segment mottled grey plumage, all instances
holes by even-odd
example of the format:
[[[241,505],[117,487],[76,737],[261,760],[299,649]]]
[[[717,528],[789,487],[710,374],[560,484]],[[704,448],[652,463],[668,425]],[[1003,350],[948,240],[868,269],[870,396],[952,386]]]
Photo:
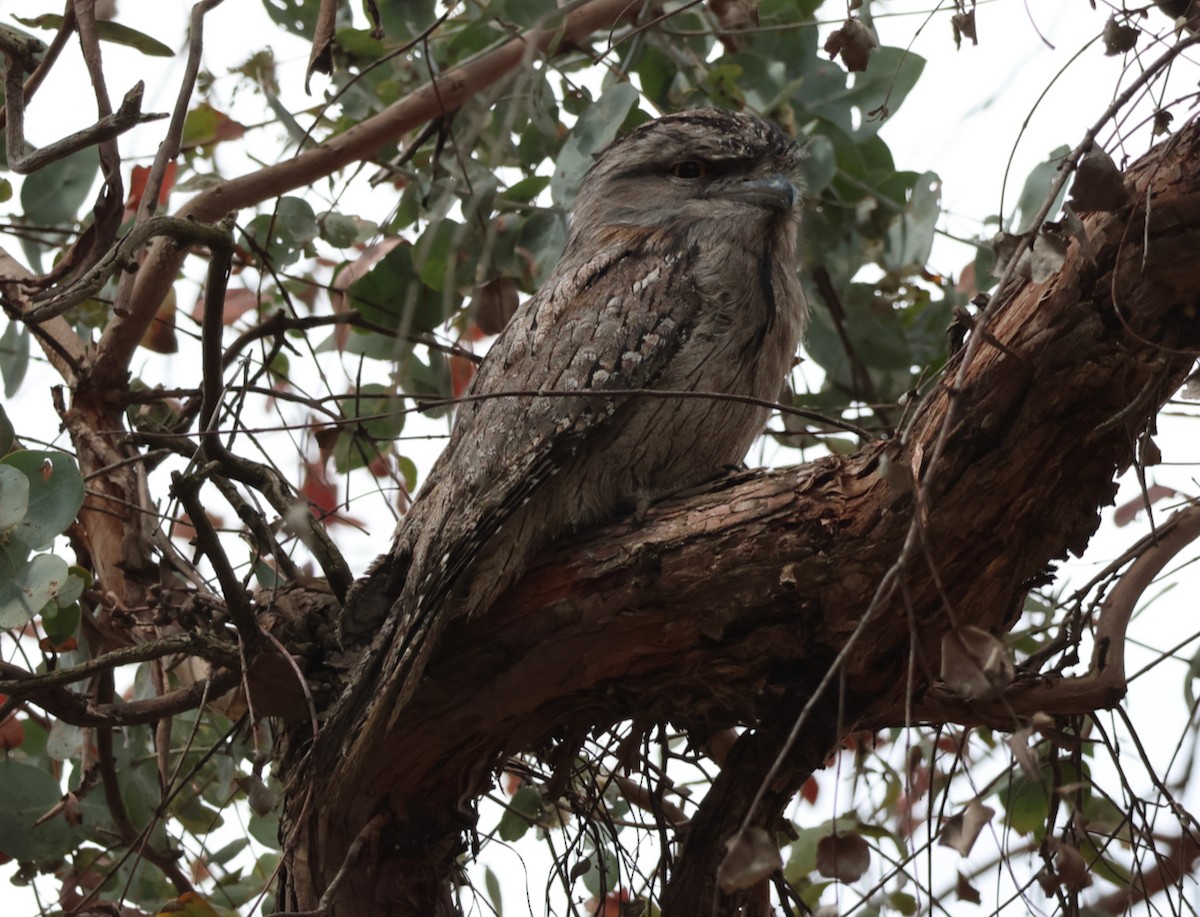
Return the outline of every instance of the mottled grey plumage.
[[[393,606],[401,616],[385,670],[407,697],[447,621],[485,610],[550,542],[714,477],[742,458],[765,422],[767,409],[734,401],[602,393],[633,389],[729,393],[774,401],[790,368],[806,315],[796,271],[797,196],[793,185],[799,154],[795,144],[776,128],[752,116],[706,109],[668,116],[640,127],[602,153],[580,187],[564,255],[547,283],[519,309],[482,363],[468,394],[490,397],[461,404],[449,442],[397,533],[393,547],[351,594],[343,624],[350,633],[376,627]],[[575,397],[504,396],[504,392],[589,392]]]

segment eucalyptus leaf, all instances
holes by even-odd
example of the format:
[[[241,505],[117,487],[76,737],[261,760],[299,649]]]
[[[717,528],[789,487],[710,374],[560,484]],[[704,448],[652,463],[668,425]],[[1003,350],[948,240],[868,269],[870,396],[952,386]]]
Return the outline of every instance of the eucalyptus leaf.
[[[21,189],[21,205],[26,219],[34,223],[49,226],[62,226],[74,223],[81,207],[88,196],[99,172],[99,158],[95,147],[87,147],[47,165],[27,177]]]
[[[15,441],[15,430],[2,405],[0,405],[0,457],[6,455],[12,448]],[[1,531],[4,526],[0,526]]]
[[[1014,211],[1007,222],[1014,233],[1022,234],[1033,229],[1033,218],[1040,209],[1049,193],[1051,186],[1059,171],[1064,158],[1070,151],[1069,147],[1063,145],[1054,149],[1045,160],[1034,167],[1027,177]],[[1065,194],[1065,187],[1059,193],[1049,212],[1052,217],[1060,207]]]
[[[133,48],[148,56],[165,57],[173,57],[175,52],[168,46],[144,33],[115,21],[98,19],[94,24],[97,37],[104,41]],[[13,17],[18,21],[30,27],[58,30],[62,26],[63,18],[60,14],[43,14],[35,18]]]
[[[28,478],[20,471],[10,466],[0,464],[0,539],[4,539],[7,532],[23,520],[28,512],[30,484]]]
[[[17,451],[4,457],[0,462],[23,473],[29,482],[29,508],[24,518],[13,533],[12,539],[21,543],[30,550],[39,550],[46,547],[71,524],[82,505],[84,494],[83,480],[73,459],[61,452],[39,451]]]
[[[586,108],[577,120],[568,138],[562,145],[550,185],[552,197],[557,204],[568,208],[573,201],[580,181],[593,162],[595,156],[614,140],[621,125],[639,98],[636,89],[628,83],[620,82],[609,87],[595,103]]]
[[[0,337],[0,375],[3,379],[4,385],[5,397],[12,398],[18,391],[23,381],[29,365],[31,340],[28,327],[16,322],[8,321],[3,334]],[[6,450],[0,450],[0,455],[5,454]]]
[[[52,554],[38,554],[17,570],[14,578],[0,582],[0,629],[24,627],[49,603],[53,602],[56,594],[68,581],[69,569],[66,561]]]
[[[66,856],[85,837],[82,826],[70,826],[62,813],[49,818],[44,818],[62,799],[62,790],[55,778],[46,769],[12,760],[0,760],[0,851],[21,862],[45,862]]]

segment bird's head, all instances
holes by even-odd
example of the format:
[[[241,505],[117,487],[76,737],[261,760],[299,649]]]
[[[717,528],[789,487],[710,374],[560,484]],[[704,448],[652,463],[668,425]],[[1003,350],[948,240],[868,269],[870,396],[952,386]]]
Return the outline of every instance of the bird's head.
[[[723,221],[727,229],[770,223],[789,227],[795,224],[799,206],[798,171],[801,154],[798,144],[777,127],[752,115],[713,109],[699,109],[668,115],[639,127],[604,150],[582,182],[575,204],[573,234],[589,235],[618,227],[650,229],[673,228],[699,221]]]

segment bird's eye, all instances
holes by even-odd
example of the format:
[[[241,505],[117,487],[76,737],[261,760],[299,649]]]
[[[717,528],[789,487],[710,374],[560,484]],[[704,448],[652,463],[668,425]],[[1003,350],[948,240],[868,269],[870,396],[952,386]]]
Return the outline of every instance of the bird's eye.
[[[702,177],[708,174],[708,167],[704,162],[696,160],[685,160],[676,163],[671,166],[671,174],[677,178],[686,179],[694,179]]]

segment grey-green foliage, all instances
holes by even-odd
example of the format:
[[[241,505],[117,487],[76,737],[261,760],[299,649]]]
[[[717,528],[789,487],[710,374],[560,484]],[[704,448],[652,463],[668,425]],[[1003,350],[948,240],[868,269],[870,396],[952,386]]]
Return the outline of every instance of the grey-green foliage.
[[[82,505],[84,492],[83,481],[74,460],[60,452],[16,451],[0,459],[0,628],[22,627],[40,612],[52,617],[75,606],[85,582],[80,570],[73,571],[65,560],[52,553],[43,553],[71,523]]]

